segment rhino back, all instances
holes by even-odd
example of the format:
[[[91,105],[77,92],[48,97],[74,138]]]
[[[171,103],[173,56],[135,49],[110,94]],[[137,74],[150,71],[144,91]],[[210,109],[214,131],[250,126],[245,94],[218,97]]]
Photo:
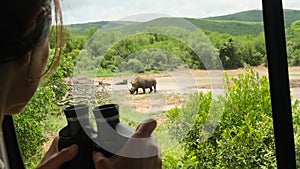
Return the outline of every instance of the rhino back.
[[[156,80],[154,78],[150,77],[145,77],[137,76],[133,81],[133,86],[138,87],[144,88],[148,88],[154,86],[156,84]]]

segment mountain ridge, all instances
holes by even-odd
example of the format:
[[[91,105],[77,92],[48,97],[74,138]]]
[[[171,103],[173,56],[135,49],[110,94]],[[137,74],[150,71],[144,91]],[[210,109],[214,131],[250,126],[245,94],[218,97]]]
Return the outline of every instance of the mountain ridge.
[[[202,18],[178,18],[180,19],[184,19],[188,21],[196,26],[200,29],[206,31],[210,31],[229,34],[238,36],[241,35],[257,35],[263,31],[263,23],[262,10],[246,10],[248,11],[243,11],[231,14],[225,15],[217,16]],[[121,26],[128,26],[132,25],[143,26],[143,24],[153,21],[152,19],[151,21],[145,22],[118,21],[106,21],[92,22],[77,24],[66,25],[67,28],[71,29],[72,32],[79,33],[91,27],[95,27],[101,29],[109,25],[113,25],[114,27]],[[284,9],[285,23],[286,28],[290,26],[293,22],[300,19],[300,10]]]
[[[217,16],[209,17],[204,18],[204,19],[215,20],[228,20],[235,21],[254,22],[263,22],[263,19],[262,10],[246,10],[248,11],[243,11],[231,14]],[[287,27],[289,27],[294,20],[295,22],[295,18],[299,18],[296,20],[300,20],[300,10],[288,9],[284,9],[284,18],[286,26]]]

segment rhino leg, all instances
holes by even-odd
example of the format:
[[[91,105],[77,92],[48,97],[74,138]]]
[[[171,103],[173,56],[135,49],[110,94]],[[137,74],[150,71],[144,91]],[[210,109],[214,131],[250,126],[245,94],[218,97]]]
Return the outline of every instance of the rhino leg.
[[[136,95],[138,94],[138,88],[135,89]]]
[[[152,86],[148,88],[150,89],[149,93],[151,93],[153,91]]]
[[[145,95],[146,90],[145,92],[145,88],[143,88],[143,92]]]
[[[153,85],[154,89],[155,94],[156,92],[156,84]]]

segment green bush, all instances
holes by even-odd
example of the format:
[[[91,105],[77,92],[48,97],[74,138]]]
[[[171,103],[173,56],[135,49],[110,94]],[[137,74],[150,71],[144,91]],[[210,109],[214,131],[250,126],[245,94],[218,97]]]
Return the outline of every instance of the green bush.
[[[25,164],[27,168],[35,168],[40,161],[42,157],[43,148],[43,144],[48,140],[45,132],[44,134],[44,129],[46,125],[46,120],[47,114],[52,110],[54,93],[51,88],[44,85],[41,85],[38,89],[35,95],[26,107],[23,112],[19,114],[14,116],[15,123],[19,142],[22,156]]]
[[[300,110],[299,108],[300,104],[299,100],[296,100],[292,106],[293,117],[294,133],[295,144],[296,156],[297,168],[300,168]]]
[[[176,138],[184,132],[187,132],[186,121],[186,115],[193,119],[193,125],[189,127],[188,132],[184,137],[179,139],[184,147],[185,153],[184,157],[175,164],[172,168],[251,168],[276,168],[276,159],[271,108],[268,79],[264,76],[262,77],[252,70],[248,70],[246,74],[240,74],[235,78],[227,78],[226,82],[228,86],[225,97],[221,97],[216,101],[211,99],[211,93],[204,94],[200,92],[191,96],[191,101],[180,109],[173,109],[167,113],[167,117],[173,125],[174,130],[171,135]],[[215,113],[210,108],[221,102],[224,104],[222,116],[219,124],[213,133],[207,133],[205,128],[210,125],[213,127],[217,123],[205,123],[208,117]],[[297,159],[299,166],[299,134],[299,111],[298,100],[293,105],[296,149]],[[189,112],[197,110],[194,116]],[[215,122],[218,120],[218,116],[215,116]]]
[[[137,59],[133,58],[134,59],[129,59],[127,63],[123,62],[124,63],[119,65],[119,70],[120,72],[127,71],[136,73],[140,73],[144,71],[144,67],[142,63],[142,62]]]

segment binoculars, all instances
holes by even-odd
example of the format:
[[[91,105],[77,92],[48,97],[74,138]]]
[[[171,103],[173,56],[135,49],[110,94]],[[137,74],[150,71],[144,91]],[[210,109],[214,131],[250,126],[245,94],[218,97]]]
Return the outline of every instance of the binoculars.
[[[65,108],[64,111],[67,121],[67,125],[59,131],[59,140],[58,147],[59,151],[73,144],[77,144],[79,148],[79,152],[75,158],[69,162],[66,163],[60,168],[65,169],[80,169],[84,168],[93,169],[95,168],[92,158],[92,151],[99,151],[103,153],[106,157],[110,157],[114,155],[118,152],[131,136],[133,135],[134,131],[133,129],[120,122],[119,117],[119,108],[118,104],[109,104],[98,106],[92,109],[93,115],[94,115],[97,128],[96,130],[92,127],[90,119],[89,108],[88,104],[78,104],[80,105],[75,105]]]

